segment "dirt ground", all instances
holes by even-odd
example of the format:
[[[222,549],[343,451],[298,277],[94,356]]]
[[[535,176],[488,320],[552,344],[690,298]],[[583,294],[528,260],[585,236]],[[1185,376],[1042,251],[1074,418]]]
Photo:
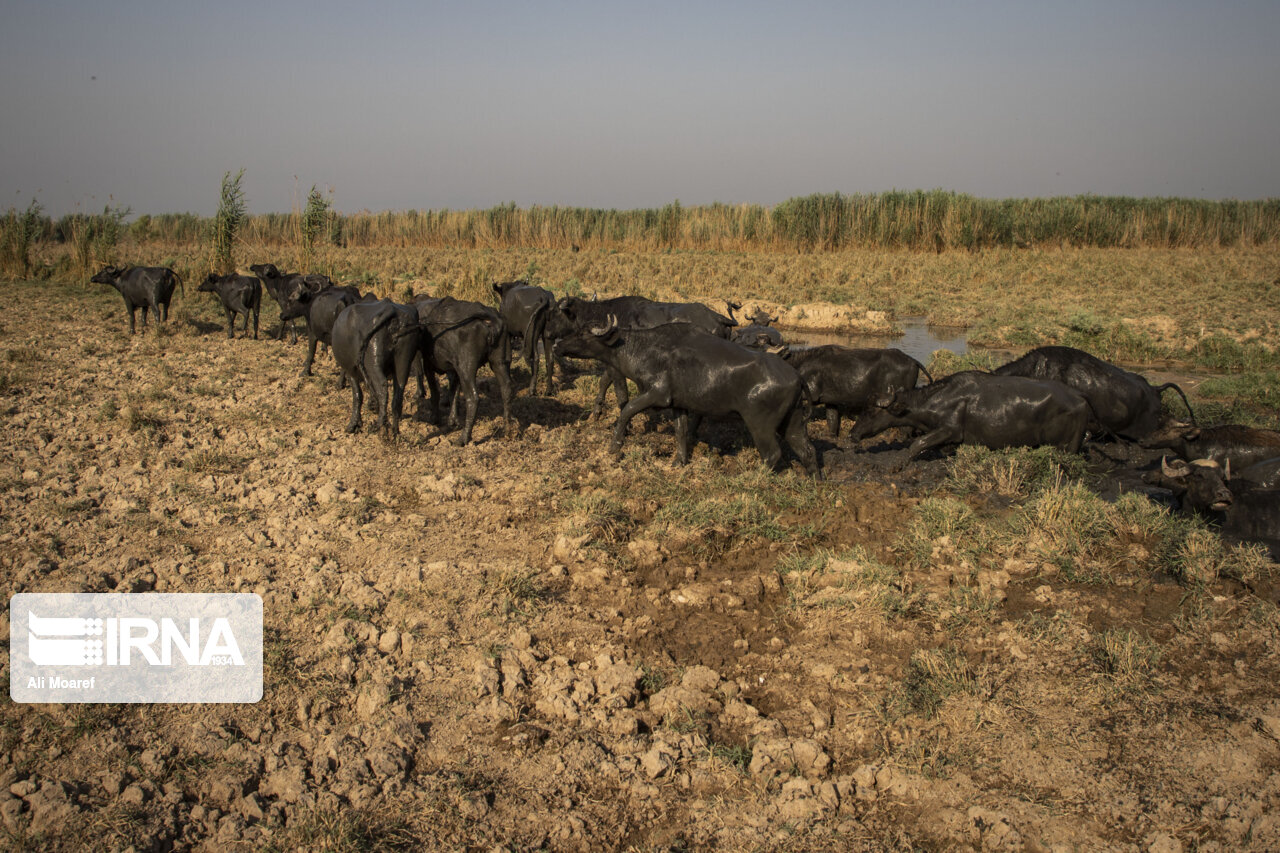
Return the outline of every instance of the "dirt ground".
[[[735,425],[709,424],[689,466],[674,466],[671,428],[634,429],[619,461],[606,452],[609,423],[587,421],[595,378],[585,374],[554,397],[528,397],[526,371],[517,370],[516,430],[505,436],[486,380],[473,445],[458,449],[432,426],[406,419],[398,442],[342,431],[350,405],[327,356],[302,380],[303,344],[226,338],[219,316],[190,289],[165,329],[131,337],[117,296],[76,286],[13,284],[0,330],[0,572],[14,592],[258,592],[265,602],[265,695],[257,705],[6,705],[0,717],[0,838],[23,849],[376,850],[380,849],[1184,850],[1280,850],[1280,624],[1271,564],[1255,549],[1232,549],[1201,528],[1176,528],[1162,508],[1137,491],[1112,503],[1069,481],[1033,491],[998,459],[965,488],[957,464],[941,459],[898,470],[893,443],[854,449],[815,419],[809,431],[825,454],[828,482],[765,472]],[[1107,464],[1087,459],[1086,482]]]

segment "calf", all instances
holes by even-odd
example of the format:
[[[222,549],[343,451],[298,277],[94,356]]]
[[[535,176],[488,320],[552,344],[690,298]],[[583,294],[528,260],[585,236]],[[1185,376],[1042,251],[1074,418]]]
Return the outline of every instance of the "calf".
[[[851,348],[835,345],[786,350],[782,355],[799,373],[805,383],[812,403],[825,405],[829,432],[834,436],[839,434],[841,415],[857,418],[875,408],[876,401],[897,392],[915,387],[922,371],[931,383],[932,378],[920,362],[898,349]]]
[[[157,323],[167,322],[168,310],[175,287],[182,285],[181,280],[173,270],[167,267],[123,267],[107,266],[90,278],[91,282],[104,284],[114,287],[121,295],[129,314],[130,335],[136,332],[135,313],[139,307],[142,311],[142,325],[145,332],[149,310],[154,313]]]
[[[702,416],[736,414],[742,417],[764,463],[776,471],[784,458],[778,438],[780,433],[807,471],[815,477],[822,477],[816,453],[805,432],[806,412],[803,383],[796,371],[775,355],[753,351],[680,322],[649,329],[620,329],[616,317],[603,326],[589,328],[560,341],[556,348],[565,354],[602,361],[617,373],[636,382],[641,391],[622,408],[610,449],[619,454],[630,421],[636,414],[650,408],[672,408],[680,411],[678,461],[687,464],[698,421]]]
[[[236,315],[243,315],[244,320],[243,333],[247,338],[250,316],[252,312],[254,340],[258,338],[260,308],[262,287],[260,281],[254,277],[234,274],[223,276],[210,273],[196,289],[201,292],[216,293],[227,317],[227,339],[234,339],[235,321]]]
[[[893,418],[924,433],[910,445],[905,462],[914,459],[929,449],[950,444],[975,444],[994,449],[1015,446],[1035,446],[1050,445],[1075,453],[1081,449],[1090,415],[1090,405],[1082,395],[1061,383],[1014,376],[997,376],[975,371],[964,371],[922,387],[897,392],[885,407]]]

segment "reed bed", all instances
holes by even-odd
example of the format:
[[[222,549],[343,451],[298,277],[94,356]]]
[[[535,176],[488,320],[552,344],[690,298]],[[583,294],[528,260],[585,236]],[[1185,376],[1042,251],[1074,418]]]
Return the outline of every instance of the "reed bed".
[[[1215,248],[1273,246],[1280,240],[1280,198],[1252,201],[1090,196],[1021,199],[984,199],[958,193],[937,190],[865,194],[816,194],[792,199],[770,207],[755,204],[684,206],[677,201],[659,208],[625,210],[550,206],[517,207],[514,202],[480,210],[413,210],[333,214],[323,235],[330,243],[348,248],[477,248],[608,249],[634,251],[680,250],[818,252],[854,249],[885,249],[941,252],[990,248]],[[134,238],[171,243],[198,241],[209,232],[210,222],[191,213],[142,216],[129,227]],[[305,211],[247,216],[241,227],[245,241],[272,247],[295,246],[304,230]],[[43,217],[38,238],[58,242],[71,240],[76,214],[56,220]]]

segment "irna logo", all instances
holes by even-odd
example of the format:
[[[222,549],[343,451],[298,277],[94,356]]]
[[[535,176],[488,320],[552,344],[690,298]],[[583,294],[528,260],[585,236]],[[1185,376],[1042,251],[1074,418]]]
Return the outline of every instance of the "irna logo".
[[[255,594],[83,594],[18,594],[10,601],[10,694],[18,702],[257,702],[262,693],[262,600]]]
[[[85,666],[89,665],[130,666],[136,654],[150,665],[170,666],[176,655],[190,666],[229,665],[244,666],[244,660],[227,617],[215,617],[211,626],[202,632],[200,618],[188,618],[184,629],[172,618],[153,619],[140,617],[107,618],[85,617],[42,617],[28,611],[28,655],[34,664],[45,666]]]

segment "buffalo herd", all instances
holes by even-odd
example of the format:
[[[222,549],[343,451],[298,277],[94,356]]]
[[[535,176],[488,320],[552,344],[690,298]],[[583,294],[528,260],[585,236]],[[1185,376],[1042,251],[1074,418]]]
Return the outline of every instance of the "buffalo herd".
[[[967,370],[934,380],[920,362],[898,350],[833,346],[787,346],[770,316],[759,312],[739,326],[730,301],[725,315],[701,303],[670,303],[630,295],[603,300],[561,296],[521,280],[492,285],[498,307],[450,298],[419,297],[406,305],[335,284],[324,276],[283,273],[273,264],[256,264],[252,276],[208,276],[197,289],[217,294],[232,338],[240,315],[246,337],[251,313],[255,339],[263,288],[280,306],[279,340],[300,319],[307,329],[308,348],[301,374],[310,375],[318,344],[327,344],[353,394],[347,432],[360,430],[366,390],[378,415],[377,430],[393,439],[398,432],[407,385],[417,378],[419,418],[440,425],[443,403],[458,445],[470,443],[478,409],[478,370],[487,365],[495,377],[507,435],[512,431],[510,367],[515,340],[530,373],[528,394],[537,394],[540,366],[553,395],[557,368],[563,378],[572,371],[565,358],[595,360],[603,370],[592,416],[600,414],[608,389],[613,388],[620,411],[609,447],[620,454],[630,421],[641,412],[669,412],[675,419],[678,461],[688,463],[702,418],[735,415],[741,419],[765,464],[776,470],[788,465],[785,448],[811,476],[822,478],[821,460],[806,428],[813,406],[825,408],[830,435],[839,436],[841,417],[853,420],[850,441],[860,442],[896,427],[911,439],[901,465],[933,450],[967,443],[993,448],[1049,445],[1075,454],[1089,440],[1111,440],[1133,448],[1170,451],[1143,479],[1171,493],[1183,511],[1206,517],[1232,538],[1263,541],[1280,554],[1280,432],[1238,425],[1199,427],[1184,392],[1174,383],[1156,384],[1076,348],[1044,345],[990,372]],[[168,268],[108,266],[91,279],[118,289],[129,312],[131,334],[137,307],[164,323],[178,277]],[[1162,406],[1162,394],[1175,390],[1188,419],[1175,419]]]

